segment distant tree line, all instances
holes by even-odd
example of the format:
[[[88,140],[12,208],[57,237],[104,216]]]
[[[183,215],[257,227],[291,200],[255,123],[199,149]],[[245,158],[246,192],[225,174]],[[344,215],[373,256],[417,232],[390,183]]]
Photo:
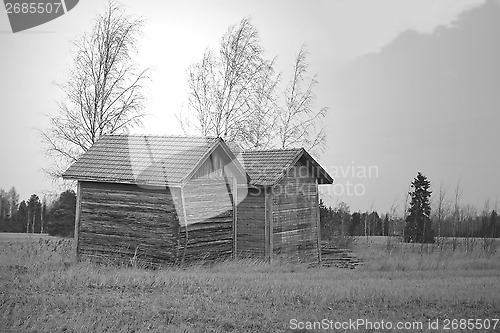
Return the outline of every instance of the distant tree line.
[[[320,199],[320,213],[321,233],[322,239],[329,239],[335,236],[404,236],[406,223],[406,217],[390,213],[380,214],[376,211],[366,212],[350,212],[350,207],[343,202],[339,203],[335,208],[327,207],[324,202]],[[439,216],[435,209],[431,214],[431,226],[435,237],[477,237],[500,238],[500,217],[495,209],[479,212],[474,208],[470,206],[462,206],[458,208],[459,214],[450,213]]]
[[[41,200],[38,195],[32,194],[28,200],[24,200],[19,203],[19,195],[13,186],[8,192],[0,188],[0,232],[31,233],[47,233],[51,235],[67,237],[73,235],[76,204],[76,196],[74,191],[68,190],[61,193],[55,201],[47,203],[45,199]]]
[[[320,200],[320,214],[321,234],[323,239],[329,239],[336,236],[386,236],[390,235],[390,231],[388,215],[383,216],[381,217],[378,212],[374,211],[370,212],[350,212],[350,208],[346,203],[341,202],[334,208],[326,206],[322,200]]]
[[[430,181],[419,172],[411,184],[412,191],[407,194],[411,202],[406,202],[402,214],[396,214],[396,208],[391,208],[391,212],[382,215],[375,211],[368,212],[350,212],[350,207],[342,201],[335,208],[327,207],[321,199],[319,208],[320,212],[321,238],[327,240],[337,236],[402,236],[405,242],[426,243],[433,243],[435,237],[467,238],[471,237],[500,238],[500,217],[496,209],[490,209],[490,204],[487,200],[482,211],[470,205],[461,205],[460,200],[461,194],[460,183],[458,183],[450,199],[442,185],[435,195],[434,201],[431,200]]]
[[[458,208],[458,212],[447,215],[443,215],[439,219],[436,212],[432,216],[433,228],[439,237],[485,237],[500,238],[500,217],[495,209],[486,211],[479,212],[474,208],[470,206],[463,206]]]

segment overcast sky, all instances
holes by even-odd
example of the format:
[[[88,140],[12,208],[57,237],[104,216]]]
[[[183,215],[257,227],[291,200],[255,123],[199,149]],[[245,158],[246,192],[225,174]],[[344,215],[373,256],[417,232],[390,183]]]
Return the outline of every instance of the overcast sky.
[[[174,116],[186,103],[186,70],[191,63],[199,59],[207,46],[214,47],[229,25],[237,23],[244,17],[251,16],[261,36],[268,57],[277,57],[277,63],[286,80],[295,55],[304,43],[308,46],[311,74],[318,74],[317,105],[330,107],[326,122],[329,147],[318,161],[334,176],[336,185],[325,192],[324,197],[331,205],[344,200],[355,210],[375,209],[384,212],[394,205],[402,205],[407,187],[419,170],[431,180],[435,193],[442,183],[451,194],[457,183],[461,182],[462,202],[482,207],[488,197],[493,206],[500,198],[500,153],[498,149],[500,125],[500,2],[472,0],[422,0],[254,1],[131,1],[123,1],[129,14],[141,16],[146,20],[137,58],[142,67],[151,67],[151,82],[146,93],[148,98],[146,109],[151,115],[136,133],[182,134]],[[103,1],[84,0],[68,13],[46,24],[15,34],[10,31],[5,8],[0,8],[0,188],[7,190],[14,185],[24,200],[33,192],[41,195],[54,187],[41,169],[51,164],[43,151],[36,129],[48,125],[43,115],[54,112],[62,92],[55,83],[64,82],[75,54],[70,42],[91,29],[93,18],[106,7]]]

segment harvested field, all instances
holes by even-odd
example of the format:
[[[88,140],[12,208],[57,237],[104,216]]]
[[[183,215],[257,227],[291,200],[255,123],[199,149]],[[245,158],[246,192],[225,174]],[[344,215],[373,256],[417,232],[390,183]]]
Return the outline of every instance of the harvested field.
[[[498,253],[485,253],[479,250],[473,253],[393,251],[388,252],[375,246],[356,245],[355,252],[365,263],[355,269],[343,269],[335,267],[309,268],[304,265],[276,262],[270,264],[249,260],[229,261],[213,265],[201,265],[155,270],[146,270],[132,265],[114,266],[95,265],[88,262],[72,263],[71,258],[72,240],[44,239],[28,242],[3,240],[0,244],[0,332],[11,332],[324,332],[319,323],[336,324],[360,320],[357,332],[380,331],[366,325],[383,323],[394,325],[383,332],[399,332],[398,324],[413,325],[409,332],[428,331],[429,322],[437,322],[440,328],[431,332],[451,332],[444,327],[447,320],[473,319],[489,320],[492,325],[500,312],[500,262]],[[487,332],[498,331],[498,325]]]

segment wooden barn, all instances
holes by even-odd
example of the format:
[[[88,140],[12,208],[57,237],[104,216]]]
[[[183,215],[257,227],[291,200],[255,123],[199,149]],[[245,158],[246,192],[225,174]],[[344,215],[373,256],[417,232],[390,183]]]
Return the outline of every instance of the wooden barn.
[[[237,155],[239,161],[246,171],[249,177],[248,194],[241,201],[237,207],[237,252],[240,257],[248,256],[264,258],[270,261],[277,256],[284,256],[289,260],[311,262],[321,261],[318,186],[322,184],[332,184],[334,179],[303,149],[287,149],[283,150],[245,151]]]
[[[159,264],[171,263],[195,259],[221,259],[231,257],[236,251],[236,218],[235,211],[237,186],[244,188],[248,182],[246,173],[222,138],[121,135],[103,136],[64,173],[63,178],[78,181],[77,204],[75,227],[76,253],[78,258],[91,258],[99,261],[126,262],[136,260]]]
[[[333,180],[321,166],[303,149],[252,151],[237,152],[237,157],[221,138],[126,135],[103,136],[63,174],[63,178],[77,181],[77,205],[75,227],[76,254],[78,258],[89,258],[99,261],[124,262],[144,261],[157,264],[165,264],[196,260],[208,260],[250,256],[270,260],[278,256],[285,256],[291,260],[314,262],[320,260],[320,242],[318,185],[331,184]]]

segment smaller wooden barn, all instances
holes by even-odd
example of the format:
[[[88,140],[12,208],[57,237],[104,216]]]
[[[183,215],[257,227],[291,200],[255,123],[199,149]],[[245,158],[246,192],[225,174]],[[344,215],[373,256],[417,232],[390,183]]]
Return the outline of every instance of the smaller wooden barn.
[[[235,253],[236,239],[235,188],[247,186],[247,174],[221,138],[125,135],[103,136],[64,173],[63,178],[78,181],[76,221],[75,226],[76,253],[78,258],[90,258],[101,261],[124,262],[139,260],[160,264],[177,262],[186,260],[219,259],[230,257]]]
[[[237,208],[237,252],[239,257],[250,256],[270,260],[277,256],[283,256],[290,260],[306,262],[316,262],[321,261],[320,241],[321,243],[319,216],[319,185],[334,183],[332,178],[305,149],[281,149],[279,150],[257,150],[240,152],[237,157],[249,176],[249,182],[244,199],[240,199]]]

